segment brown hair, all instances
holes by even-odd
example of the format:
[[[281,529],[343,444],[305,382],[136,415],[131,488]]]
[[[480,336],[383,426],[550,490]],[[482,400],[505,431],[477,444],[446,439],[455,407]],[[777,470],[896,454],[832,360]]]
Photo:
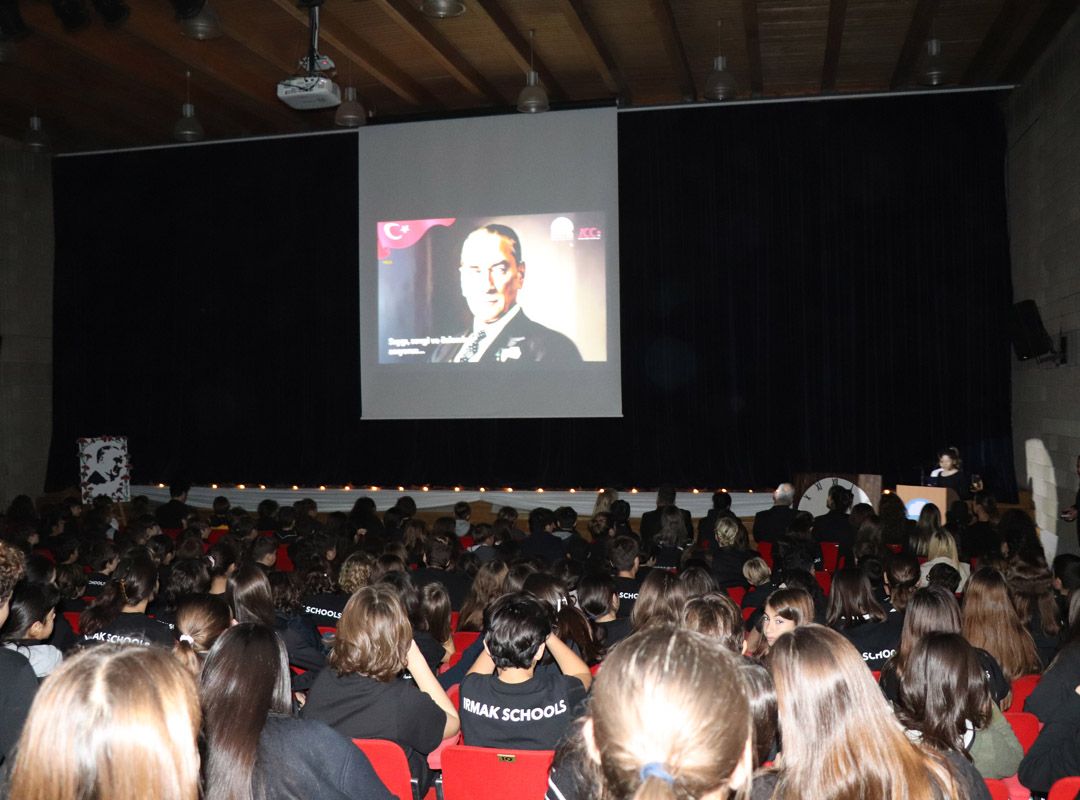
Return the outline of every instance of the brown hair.
[[[173,650],[178,657],[196,676],[200,672],[202,660],[221,634],[228,630],[232,622],[232,614],[228,605],[221,596],[211,595],[194,595],[182,599],[177,608],[175,625],[179,640]]]
[[[1038,673],[1041,667],[1037,650],[1031,634],[1022,623],[1012,604],[1005,579],[997,570],[984,567],[975,571],[967,582],[962,617],[962,634],[971,645],[989,652],[997,661],[1010,682],[1023,675]]]
[[[783,588],[772,592],[766,600],[765,605],[771,608],[776,615],[792,621],[797,625],[803,625],[813,622],[815,614],[813,599],[809,592],[800,588]]]
[[[19,741],[7,797],[13,800],[96,797],[112,800],[196,800],[199,796],[199,755],[197,742],[201,714],[193,677],[166,649],[130,647],[103,644],[80,652],[63,663],[40,687]]]
[[[743,634],[741,612],[732,599],[725,592],[715,591],[690,599],[684,607],[681,615],[682,627],[698,632],[718,641],[727,649],[736,653],[741,653],[743,642]]]
[[[890,603],[899,611],[904,611],[916,589],[921,575],[919,562],[915,556],[909,553],[891,554],[885,560],[885,580],[888,586]]]
[[[680,620],[683,608],[688,598],[687,587],[672,574],[662,570],[652,570],[641,584],[638,598],[631,613],[631,620],[634,631],[642,630],[651,625],[661,625],[676,626]]]
[[[800,800],[805,797],[823,797],[835,800],[927,800],[956,796],[954,781],[944,761],[924,751],[909,741],[856,648],[838,632],[810,623],[778,638],[770,653],[769,662],[776,689],[784,755],[774,800]]]
[[[733,776],[742,765],[749,784],[750,764],[747,759],[752,738],[752,720],[739,669],[740,657],[724,649],[718,642],[692,631],[653,627],[628,637],[615,648],[594,682],[586,730],[590,727],[600,762],[589,782],[602,800],[700,797],[720,789],[720,797],[730,797],[733,790],[748,790],[748,786],[732,787]],[[715,724],[722,716],[724,725]]]
[[[347,603],[338,624],[335,642],[329,658],[329,665],[340,674],[358,674],[385,682],[391,681],[405,666],[413,632],[405,609],[396,591],[392,586],[380,584],[363,588],[354,593]]]
[[[342,564],[339,571],[338,584],[345,593],[351,594],[369,584],[371,575],[375,565],[375,557],[369,553],[362,551],[357,551],[350,555]]]
[[[1022,555],[1013,559],[1005,575],[1011,600],[1019,618],[1024,626],[1030,626],[1037,609],[1042,632],[1048,637],[1057,637],[1060,631],[1059,613],[1053,590],[1053,575],[1041,556],[1032,561]]]
[[[771,578],[771,571],[766,561],[760,557],[754,557],[747,560],[744,564],[742,570],[742,574],[751,586],[762,586],[768,583]]]
[[[461,606],[457,630],[462,631],[478,632],[482,629],[484,609],[495,599],[503,593],[508,567],[506,563],[498,558],[481,565]]]

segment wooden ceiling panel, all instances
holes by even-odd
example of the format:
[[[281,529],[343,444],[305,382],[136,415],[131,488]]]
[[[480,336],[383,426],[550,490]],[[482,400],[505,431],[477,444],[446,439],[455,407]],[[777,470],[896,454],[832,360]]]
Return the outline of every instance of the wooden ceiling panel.
[[[700,91],[712,70],[714,58],[720,54],[726,56],[728,69],[736,80],[740,96],[750,96],[750,67],[744,30],[742,0],[725,0],[719,3],[701,2],[674,5],[680,34],[686,47],[688,59],[695,82]],[[723,22],[718,31],[717,22]]]
[[[803,1],[794,3],[777,0],[759,0],[758,9],[761,43],[763,91],[767,95],[789,91],[790,86],[809,87],[819,85],[827,40],[829,7],[828,0]]]
[[[842,91],[869,90],[887,90],[910,24],[916,0],[848,0],[844,33],[838,62],[836,88]]]

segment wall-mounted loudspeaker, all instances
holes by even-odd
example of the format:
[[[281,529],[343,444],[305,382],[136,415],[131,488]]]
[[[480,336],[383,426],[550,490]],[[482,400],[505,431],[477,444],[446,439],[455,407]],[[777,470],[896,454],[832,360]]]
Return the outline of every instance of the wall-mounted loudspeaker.
[[[1036,303],[1032,300],[1024,300],[1013,305],[1011,323],[1012,342],[1017,358],[1022,361],[1052,353],[1054,349],[1052,341],[1045,329]]]

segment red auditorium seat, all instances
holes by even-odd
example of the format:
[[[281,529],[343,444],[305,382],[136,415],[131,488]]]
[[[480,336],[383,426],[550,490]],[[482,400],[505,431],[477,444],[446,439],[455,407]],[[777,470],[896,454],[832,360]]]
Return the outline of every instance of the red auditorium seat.
[[[337,628],[334,626],[316,626],[316,628],[321,638],[329,635],[336,635]]]
[[[744,621],[747,621],[753,614],[757,609],[752,607],[742,608],[742,617]]]
[[[1080,777],[1067,777],[1060,779],[1054,783],[1050,790],[1047,800],[1075,800],[1080,793]]]
[[[391,793],[397,795],[400,800],[411,800],[414,796],[414,789],[407,759],[404,752],[399,745],[391,741],[375,739],[352,739],[353,743],[366,755],[379,778]]]
[[[1008,710],[1015,712],[1022,712],[1028,698],[1040,681],[1041,675],[1030,675],[1023,676],[1013,681],[1011,688],[1012,694],[1012,704]]]
[[[480,634],[477,632],[456,632],[452,634],[455,651],[446,665],[449,667],[455,665],[461,658],[464,651],[476,641]]]
[[[444,800],[541,800],[546,792],[548,774],[554,755],[553,751],[530,751],[493,748],[482,748],[457,745],[445,749],[442,755]]]
[[[734,587],[728,587],[724,590],[735,603],[736,605],[740,605],[747,592],[747,590],[743,587],[732,586]]]
[[[839,559],[839,544],[832,542],[822,542],[821,547],[823,557],[824,569],[833,574],[836,571]]]
[[[182,528],[163,528],[162,533],[168,536],[171,540],[175,541],[183,530]]]
[[[999,780],[989,779],[985,779],[985,783],[990,794],[992,800],[1009,800],[1010,795],[1008,786],[1003,782]]]
[[[216,544],[223,536],[229,532],[228,526],[219,526],[211,529],[207,540],[207,544],[212,545]]]
[[[455,684],[445,691],[456,709],[460,709],[460,684]]]
[[[889,544],[885,546],[893,553],[896,554],[900,554],[902,551],[902,545],[896,544]]]
[[[1005,715],[1022,747],[1025,756],[1037,738],[1041,725],[1037,717],[1033,714],[1026,712],[1016,712],[1008,711]]]
[[[590,673],[595,677],[599,672],[603,662],[598,662],[590,667]]]
[[[881,671],[877,670],[872,670],[872,674],[876,682],[880,682]]]
[[[81,634],[80,625],[80,612],[72,611],[67,611],[62,613],[63,615],[70,625],[73,632],[77,635]]]
[[[773,544],[769,542],[757,542],[757,549],[762,559],[764,559],[771,569],[773,566]]]
[[[831,582],[832,578],[830,573],[823,570],[815,572],[815,578],[825,595],[828,596],[831,589]]]
[[[454,632],[457,630],[457,626],[460,618],[460,614],[456,611],[452,611],[450,619],[451,627],[451,631]]]
[[[275,567],[278,571],[285,572],[293,572],[295,568],[293,563],[289,557],[287,545],[282,544],[278,547]]]

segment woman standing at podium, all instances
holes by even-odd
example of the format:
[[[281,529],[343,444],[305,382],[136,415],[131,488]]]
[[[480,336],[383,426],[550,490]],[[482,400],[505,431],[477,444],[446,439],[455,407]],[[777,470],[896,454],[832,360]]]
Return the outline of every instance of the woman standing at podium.
[[[931,472],[928,485],[954,490],[961,500],[967,501],[971,496],[973,482],[978,484],[978,490],[982,490],[981,483],[977,476],[969,476],[967,472],[962,469],[962,464],[957,447],[946,447],[938,452],[938,467]]]

